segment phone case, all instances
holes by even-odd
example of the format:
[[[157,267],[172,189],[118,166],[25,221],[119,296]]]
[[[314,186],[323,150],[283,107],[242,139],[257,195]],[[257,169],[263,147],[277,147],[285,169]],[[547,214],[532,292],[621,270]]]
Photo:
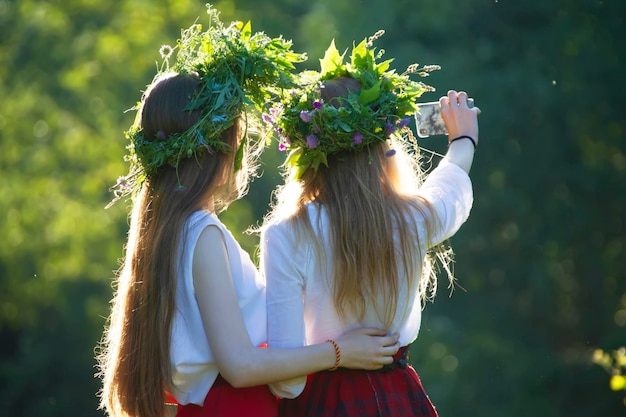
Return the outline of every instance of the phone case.
[[[447,135],[446,127],[441,115],[439,102],[418,103],[418,110],[415,114],[418,138],[419,137],[423,138],[436,135]],[[468,100],[468,107],[474,107],[474,101],[470,97]]]

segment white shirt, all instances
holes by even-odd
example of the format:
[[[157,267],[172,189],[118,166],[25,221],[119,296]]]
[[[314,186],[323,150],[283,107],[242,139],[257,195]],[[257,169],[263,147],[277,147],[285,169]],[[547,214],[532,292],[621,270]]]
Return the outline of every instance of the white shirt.
[[[266,315],[265,284],[250,258],[215,214],[199,211],[191,215],[184,225],[178,256],[178,279],[176,293],[176,309],[173,321],[171,351],[171,362],[174,385],[171,389],[171,393],[181,405],[191,403],[202,405],[207,394],[219,373],[205,332],[198,304],[203,300],[197,300],[193,283],[192,269],[195,246],[202,231],[209,225],[216,225],[223,235],[228,255],[232,278],[241,311],[251,342],[256,346],[266,342]]]
[[[333,339],[353,328],[365,326],[384,328],[375,311],[367,311],[363,321],[349,315],[343,321],[335,309],[332,294],[327,284],[333,272],[332,257],[326,256],[322,266],[317,260],[314,243],[297,237],[293,225],[287,221],[279,221],[267,227],[261,235],[261,269],[267,281],[268,343],[270,347],[286,348],[321,343],[328,339]],[[419,191],[419,195],[429,201],[441,223],[441,229],[434,231],[431,242],[424,242],[425,229],[423,216],[415,210],[413,217],[418,226],[421,248],[429,248],[452,236],[467,219],[473,202],[472,186],[468,175],[458,166],[443,160],[438,167],[431,172]],[[406,288],[406,280],[400,279],[399,293],[409,296],[399,298],[395,316],[389,329],[390,333],[398,332],[400,345],[406,346],[417,338],[421,322],[421,299],[417,293],[418,279],[413,279],[413,288]],[[314,232],[324,247],[330,247],[330,235],[326,212],[316,204],[309,204],[307,208]],[[269,386],[275,394],[284,398],[295,398],[304,388],[307,377],[301,377]],[[423,265],[424,253],[416,253],[413,259],[414,265]],[[401,276],[404,272],[402,265],[398,265]]]

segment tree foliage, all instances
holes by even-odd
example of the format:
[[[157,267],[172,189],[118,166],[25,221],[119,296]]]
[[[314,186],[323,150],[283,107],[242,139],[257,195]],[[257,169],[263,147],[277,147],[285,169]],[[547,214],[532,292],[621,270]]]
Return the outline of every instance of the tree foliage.
[[[460,285],[449,298],[444,290],[426,308],[420,336],[412,347],[411,359],[442,416],[615,416],[624,414],[623,392],[611,391],[609,374],[592,360],[595,349],[613,352],[626,344],[626,189],[626,120],[623,103],[626,87],[623,81],[626,3],[610,0],[486,1],[423,0],[371,1],[220,0],[213,3],[225,20],[252,20],[255,29],[294,39],[294,49],[310,54],[304,68],[318,68],[318,59],[333,38],[338,45],[350,45],[382,28],[387,33],[379,42],[398,69],[414,62],[443,66],[427,81],[439,90],[423,99],[434,100],[451,88],[467,90],[481,109],[481,140],[472,172],[476,200],[470,220],[452,240],[457,256],[456,273]],[[0,176],[0,204],[5,214],[0,227],[0,331],[0,402],[8,416],[98,416],[93,351],[100,337],[112,292],[110,285],[127,232],[126,207],[122,204],[103,210],[111,196],[107,189],[125,172],[123,131],[131,125],[134,114],[123,112],[133,106],[156,70],[159,47],[174,41],[205,10],[203,2],[183,0],[97,2],[92,0],[0,1]],[[281,180],[276,169],[284,156],[271,147],[264,158],[263,175],[253,183],[248,198],[233,205],[222,217],[252,254],[256,251],[257,237],[241,233],[265,214],[273,187]],[[421,146],[436,152],[445,151],[445,138],[422,139]]]

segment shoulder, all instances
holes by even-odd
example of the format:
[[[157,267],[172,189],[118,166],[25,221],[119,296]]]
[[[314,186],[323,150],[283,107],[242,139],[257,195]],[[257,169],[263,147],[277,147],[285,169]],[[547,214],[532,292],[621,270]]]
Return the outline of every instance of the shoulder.
[[[204,227],[200,233],[194,251],[194,266],[198,263],[205,264],[209,259],[207,258],[218,258],[222,255],[226,255],[227,251],[224,233],[217,225],[209,224]]]
[[[206,211],[196,211],[187,219],[187,229],[190,237],[195,241],[194,250],[194,263],[197,261],[196,258],[208,257],[208,254],[227,253],[230,243],[231,236],[226,228],[214,213]]]
[[[221,246],[225,244],[224,241],[224,236],[223,232],[217,225],[213,224],[205,225],[200,233],[198,241],[198,246],[213,246],[217,245]]]
[[[299,257],[306,253],[309,246],[310,238],[307,228],[303,219],[293,218],[273,222],[264,226],[262,230],[260,242],[262,255],[267,256],[269,252],[282,255],[283,259]]]
[[[186,232],[191,239],[199,244],[201,243],[201,237],[204,243],[212,238],[218,238],[229,246],[231,245],[234,238],[228,229],[219,219],[214,213],[203,211],[198,211],[191,214],[186,223]]]
[[[190,257],[195,253],[199,242],[200,236],[204,230],[206,228],[210,225],[215,225],[215,219],[209,212],[201,211],[196,211],[189,216],[185,221],[182,228],[180,236],[180,245],[179,247],[181,259],[185,264],[190,261]]]
[[[271,220],[264,225],[261,230],[261,237],[262,241],[267,240],[287,240],[292,241],[299,240],[304,236],[309,236],[305,233],[310,229],[309,225],[316,229],[320,224],[325,222],[326,216],[325,211],[317,205],[312,203],[308,203],[303,208],[303,213],[297,216],[292,216],[285,218]],[[304,213],[304,219],[302,216]]]
[[[261,231],[261,242],[263,245],[272,244],[289,240],[292,235],[292,231],[291,222],[286,220],[279,221],[273,222],[264,226]]]
[[[213,225],[221,227],[221,223],[215,214],[207,211],[200,210],[192,213],[188,218],[185,224],[187,229],[191,230],[195,230],[199,232],[208,226]]]

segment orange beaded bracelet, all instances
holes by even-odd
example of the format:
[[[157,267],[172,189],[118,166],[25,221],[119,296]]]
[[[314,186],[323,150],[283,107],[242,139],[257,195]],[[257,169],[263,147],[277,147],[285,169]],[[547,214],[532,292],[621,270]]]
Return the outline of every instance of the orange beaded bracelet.
[[[329,371],[333,371],[336,370],[339,366],[341,362],[341,354],[340,349],[338,345],[334,340],[330,339],[326,340],[326,342],[328,342],[332,344],[334,348],[336,357],[335,364],[332,368],[329,369]]]

